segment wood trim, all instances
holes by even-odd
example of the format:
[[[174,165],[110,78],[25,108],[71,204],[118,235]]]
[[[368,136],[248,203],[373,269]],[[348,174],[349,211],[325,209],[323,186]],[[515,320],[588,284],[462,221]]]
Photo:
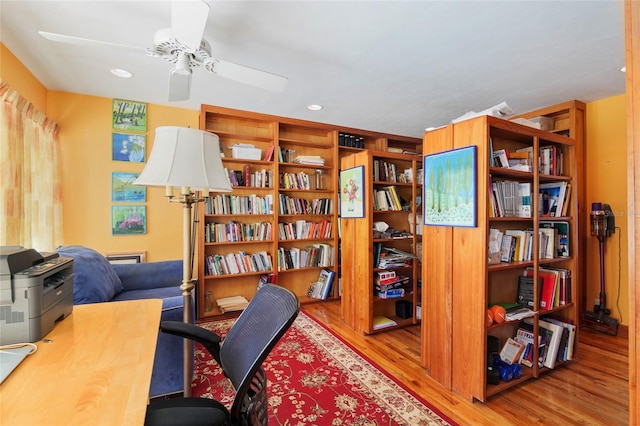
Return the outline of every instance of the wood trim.
[[[638,349],[640,345],[640,337],[637,332],[640,328],[638,313],[640,309],[640,286],[638,282],[640,275],[635,272],[636,265],[640,264],[640,251],[636,251],[636,245],[640,245],[640,216],[635,212],[640,212],[640,185],[636,185],[636,171],[640,166],[640,3],[636,1],[625,0],[625,32],[626,54],[626,83],[628,150],[628,205],[631,213],[628,217],[629,234],[634,236],[630,240],[628,249],[629,253],[629,308],[630,312],[629,347],[629,425],[637,425],[640,412],[640,396],[638,392]]]

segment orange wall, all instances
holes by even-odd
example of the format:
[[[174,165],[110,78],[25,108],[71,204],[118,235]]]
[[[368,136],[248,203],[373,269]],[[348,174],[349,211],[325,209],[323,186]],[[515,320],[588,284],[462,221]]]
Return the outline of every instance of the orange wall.
[[[605,291],[607,298],[607,308],[611,309],[611,316],[619,320],[623,324],[629,325],[628,246],[627,176],[626,102],[626,95],[620,95],[592,102],[587,104],[587,136],[586,163],[587,167],[586,180],[587,208],[591,209],[591,203],[598,202],[609,204],[614,212],[616,229],[615,233],[605,241]],[[587,304],[586,309],[593,310],[594,299],[598,298],[600,286],[599,245],[596,237],[588,237],[586,258],[587,262]]]
[[[163,188],[147,188],[147,234],[132,236],[111,236],[111,207],[120,203],[111,203],[111,172],[141,172],[145,164],[112,161],[111,146],[112,135],[111,120],[112,99],[73,94],[64,92],[49,92],[49,103],[48,116],[60,126],[59,140],[61,144],[63,195],[64,245],[78,244],[91,247],[102,253],[113,253],[146,251],[148,261],[182,258],[182,209],[180,205],[168,202]],[[147,158],[150,153],[156,126],[171,125],[198,128],[199,111],[148,104]]]
[[[46,113],[47,90],[23,64],[14,56],[12,52],[5,47],[4,44],[0,43],[0,80],[8,84],[15,90],[28,100],[42,113]]]

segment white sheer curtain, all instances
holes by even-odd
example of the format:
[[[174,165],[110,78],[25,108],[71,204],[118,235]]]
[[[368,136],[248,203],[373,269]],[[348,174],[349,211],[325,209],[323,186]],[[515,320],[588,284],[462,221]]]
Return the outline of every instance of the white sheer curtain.
[[[0,245],[17,245],[42,251],[51,251],[62,244],[62,210],[58,131],[58,126],[35,108],[32,104],[5,83],[0,83],[0,97],[3,101],[0,113],[0,156],[2,163],[0,174],[0,206],[1,211],[0,230]]]

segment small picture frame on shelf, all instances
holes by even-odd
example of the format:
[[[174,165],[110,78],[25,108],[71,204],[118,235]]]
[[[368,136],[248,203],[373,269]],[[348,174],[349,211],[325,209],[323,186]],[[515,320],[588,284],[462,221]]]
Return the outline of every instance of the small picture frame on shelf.
[[[365,203],[364,182],[364,166],[359,166],[353,168],[341,170],[340,175],[340,214],[341,218],[363,218],[365,215],[364,207]]]
[[[424,172],[423,194],[424,224],[434,226],[477,227],[477,184],[476,180],[477,170],[477,146],[471,146],[425,155],[423,164]]]

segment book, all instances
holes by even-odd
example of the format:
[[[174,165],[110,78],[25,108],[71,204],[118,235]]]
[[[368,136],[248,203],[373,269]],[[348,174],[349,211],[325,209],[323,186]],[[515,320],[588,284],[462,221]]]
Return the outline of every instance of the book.
[[[553,228],[557,230],[557,232],[555,235],[556,240],[554,245],[555,249],[555,257],[569,257],[570,255],[569,236],[570,226],[569,222],[565,221],[540,221],[538,225],[542,228]]]
[[[519,362],[521,354],[525,346],[526,345],[512,338],[508,338],[501,350],[499,354],[501,360],[506,363],[510,365]]]
[[[322,294],[324,290],[324,284],[318,281],[315,281],[310,284],[307,291],[307,296],[311,298],[317,299],[321,299],[322,298]]]
[[[534,308],[534,285],[533,287],[534,280],[533,276],[518,276],[518,291],[517,302],[522,305],[530,308]]]
[[[539,197],[540,195],[539,212],[540,216],[545,217],[560,217],[562,213],[565,193],[567,184],[566,182],[552,182],[550,183],[541,183],[539,186]]]
[[[498,149],[500,150],[493,151],[493,155],[494,165],[495,167],[508,168],[509,168],[508,155],[506,150],[504,149]]]
[[[540,309],[549,310],[553,308],[554,304],[556,283],[558,278],[558,272],[548,269],[539,268],[538,274],[538,278],[542,280],[540,287],[540,299],[539,301]],[[529,267],[525,269],[525,277],[533,277],[533,269]]]
[[[554,368],[556,364],[559,348],[560,350],[560,342],[562,338],[564,327],[557,324],[540,319],[538,322],[539,328],[548,329],[551,333],[551,337],[546,351],[544,360],[543,365],[549,368]]]
[[[540,238],[539,245],[540,243],[540,258],[549,259],[556,257],[557,250],[556,247],[557,239],[558,241],[557,234],[558,232],[556,228],[552,227],[550,228],[541,226],[539,229],[540,234],[544,234],[544,238]]]
[[[389,327],[396,326],[397,324],[395,321],[387,317],[383,316],[374,316],[372,320],[372,322],[373,330],[377,330]]]
[[[500,260],[503,262],[511,262],[511,248],[513,237],[505,234],[502,238],[501,244],[501,248],[500,253],[501,253]]]
[[[335,275],[334,271],[327,269],[321,269],[320,273],[317,281],[322,283],[321,299],[327,299],[327,298],[331,292]]]
[[[273,157],[274,149],[275,151],[275,147],[274,145],[270,145],[266,150],[265,152],[264,161],[271,161]]]

